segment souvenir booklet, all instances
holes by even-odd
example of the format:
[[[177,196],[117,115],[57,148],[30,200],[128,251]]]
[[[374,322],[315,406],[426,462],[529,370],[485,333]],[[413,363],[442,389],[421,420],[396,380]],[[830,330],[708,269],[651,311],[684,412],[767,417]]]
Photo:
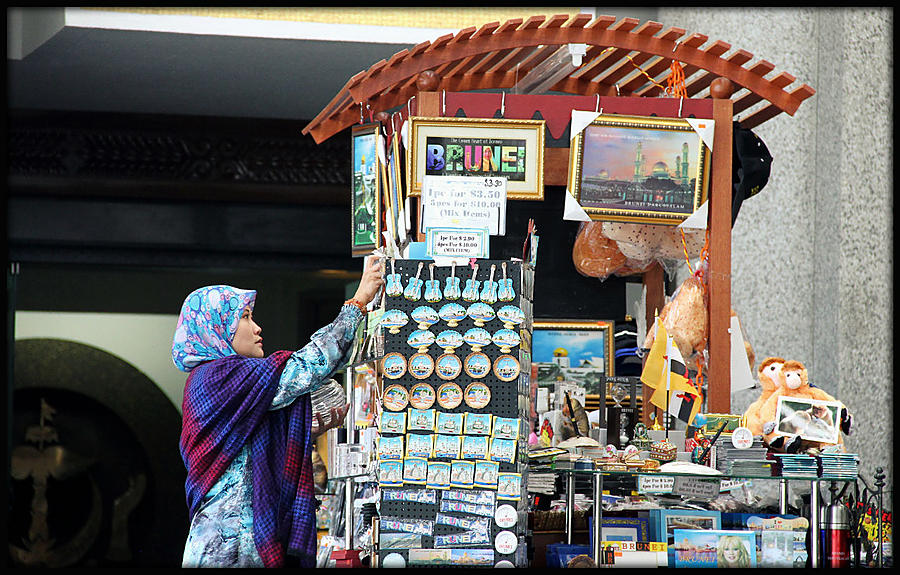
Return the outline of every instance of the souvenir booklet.
[[[753,531],[720,530],[674,529],[674,567],[681,568],[710,567],[715,568],[757,568],[756,537]]]

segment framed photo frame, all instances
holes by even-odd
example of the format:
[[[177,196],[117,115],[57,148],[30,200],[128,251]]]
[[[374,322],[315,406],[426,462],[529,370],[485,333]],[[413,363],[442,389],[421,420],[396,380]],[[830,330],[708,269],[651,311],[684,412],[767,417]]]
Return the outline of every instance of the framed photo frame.
[[[586,394],[606,395],[605,377],[614,376],[614,322],[609,320],[533,319],[531,350],[532,363],[538,364],[537,385],[554,385],[560,375],[567,381],[574,381],[584,388]]]
[[[354,257],[367,255],[380,244],[382,228],[381,204],[379,195],[382,184],[381,172],[376,149],[379,124],[354,125],[351,130],[351,252]]]
[[[601,541],[617,541],[646,542],[650,541],[649,519],[644,517],[603,517],[602,521],[601,536]],[[593,540],[593,520],[589,517],[589,541]]]
[[[840,432],[839,427],[842,404],[837,401],[827,401],[796,397],[780,396],[777,400],[775,420],[776,424],[775,434],[782,436],[799,436],[803,439],[833,444],[837,444]]]
[[[489,119],[454,117],[420,117],[410,116],[409,121],[409,135],[406,159],[407,191],[408,196],[420,196],[424,175],[450,176],[483,176],[507,178],[507,199],[542,201],[544,196],[543,173],[545,130],[545,120]]]
[[[678,225],[694,212],[707,198],[709,183],[710,151],[692,125],[686,119],[619,115],[601,115],[572,139],[569,162],[568,187],[576,201],[593,220]]]

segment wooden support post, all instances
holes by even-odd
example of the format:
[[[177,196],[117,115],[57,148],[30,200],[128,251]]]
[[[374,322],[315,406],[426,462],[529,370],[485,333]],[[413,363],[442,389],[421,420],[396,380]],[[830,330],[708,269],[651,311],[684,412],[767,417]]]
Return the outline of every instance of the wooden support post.
[[[416,115],[424,117],[437,117],[441,116],[441,112],[440,93],[436,91],[425,91],[419,90],[416,96]],[[416,231],[416,241],[421,242],[425,242],[425,234],[420,231],[419,223],[419,197],[413,197],[410,206],[413,211],[413,219]],[[430,83],[426,82],[420,82],[420,84],[435,90],[437,86],[431,87]]]
[[[646,325],[648,332],[652,328],[655,316],[661,311],[665,303],[665,296],[664,271],[660,263],[656,262],[652,267],[643,274],[643,283],[646,293],[645,309]],[[649,402],[653,389],[646,385],[642,385],[642,402],[641,421],[649,427],[652,423],[650,415],[659,410]],[[639,346],[643,342],[638,342]],[[646,355],[643,360],[646,361]]]
[[[731,374],[730,365],[731,258],[732,165],[733,102],[730,98],[731,92],[730,80],[719,78],[728,84],[721,81],[713,95],[713,117],[715,124],[708,220],[710,234],[708,279],[709,297],[709,364],[707,374],[707,411],[713,413],[730,413]]]

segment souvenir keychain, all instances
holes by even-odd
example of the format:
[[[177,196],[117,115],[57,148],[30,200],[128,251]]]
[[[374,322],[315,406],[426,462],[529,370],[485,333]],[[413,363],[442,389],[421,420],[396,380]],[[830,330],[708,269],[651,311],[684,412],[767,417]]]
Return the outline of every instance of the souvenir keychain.
[[[411,301],[418,301],[421,296],[421,290],[423,282],[419,277],[424,264],[421,260],[418,265],[417,271],[415,276],[410,278],[408,283],[403,292],[404,298]]]
[[[445,286],[443,294],[444,299],[451,300],[459,299],[461,294],[459,284],[460,279],[455,276],[455,270],[456,264],[454,260],[451,265],[451,275],[445,279]]]
[[[472,266],[473,268],[472,275],[470,279],[466,281],[465,287],[462,293],[463,300],[470,302],[474,302],[478,301],[479,293],[478,289],[481,281],[475,279],[479,266],[477,263]]]
[[[434,280],[434,270],[435,264],[430,262],[429,269],[430,279],[425,282],[425,289],[424,298],[427,302],[434,303],[439,302],[442,298],[442,293],[439,284],[439,280]]]
[[[507,277],[507,263],[503,261],[501,265],[503,274],[503,279],[499,281],[498,300],[505,302],[511,301],[516,297],[512,285],[512,279]]]
[[[492,264],[490,270],[489,279],[485,281],[479,297],[481,301],[487,304],[492,304],[497,301],[498,293],[498,283],[493,279],[497,265]]]
[[[400,274],[395,272],[395,262],[394,258],[390,258],[391,270],[391,274],[388,275],[386,279],[385,292],[388,296],[394,297],[402,295],[403,289],[401,282]]]

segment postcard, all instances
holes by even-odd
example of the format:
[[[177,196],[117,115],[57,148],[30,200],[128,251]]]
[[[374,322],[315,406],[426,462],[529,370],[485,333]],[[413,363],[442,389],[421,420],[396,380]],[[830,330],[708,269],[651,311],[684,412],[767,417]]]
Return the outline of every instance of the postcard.
[[[461,434],[463,427],[463,413],[453,413],[439,412],[437,415],[437,421],[435,429],[438,433],[453,434]]]
[[[491,430],[492,416],[488,413],[469,413],[465,413],[465,418],[464,433],[475,435],[491,435]]]
[[[703,567],[752,568],[757,567],[756,544],[756,534],[751,531],[729,530],[716,530],[674,529],[674,554],[675,558],[674,567],[679,568]]]
[[[411,433],[406,436],[406,444],[407,442],[406,453],[406,457],[428,458],[432,456],[433,448],[433,435],[429,434],[419,434]]]
[[[379,533],[379,544],[381,549],[418,549],[422,547],[422,536],[414,533]]]
[[[409,408],[408,430],[413,431],[434,431],[435,423],[435,410],[431,409],[419,410],[421,409]]]
[[[521,483],[522,479],[521,473],[502,472],[498,473],[497,494],[497,500],[517,500],[521,499],[522,491]]]
[[[840,413],[843,406],[840,402],[809,399],[796,397],[780,396],[777,400],[775,419],[776,423],[775,434],[783,436],[799,436],[803,439],[833,444],[837,444],[839,435]]]
[[[474,481],[474,469],[475,465],[473,461],[461,460],[455,460],[451,462],[451,470],[450,485],[454,487],[472,488]]]
[[[764,530],[759,532],[760,542],[760,549],[759,566],[766,568],[804,568],[807,560],[806,535],[805,531],[777,530]]]
[[[471,566],[493,566],[494,554],[493,549],[464,548],[460,549],[410,549],[408,563],[410,565],[448,565]]]
[[[488,452],[488,437],[482,436],[472,436],[468,435],[462,437],[461,456],[462,459],[486,459]]]

